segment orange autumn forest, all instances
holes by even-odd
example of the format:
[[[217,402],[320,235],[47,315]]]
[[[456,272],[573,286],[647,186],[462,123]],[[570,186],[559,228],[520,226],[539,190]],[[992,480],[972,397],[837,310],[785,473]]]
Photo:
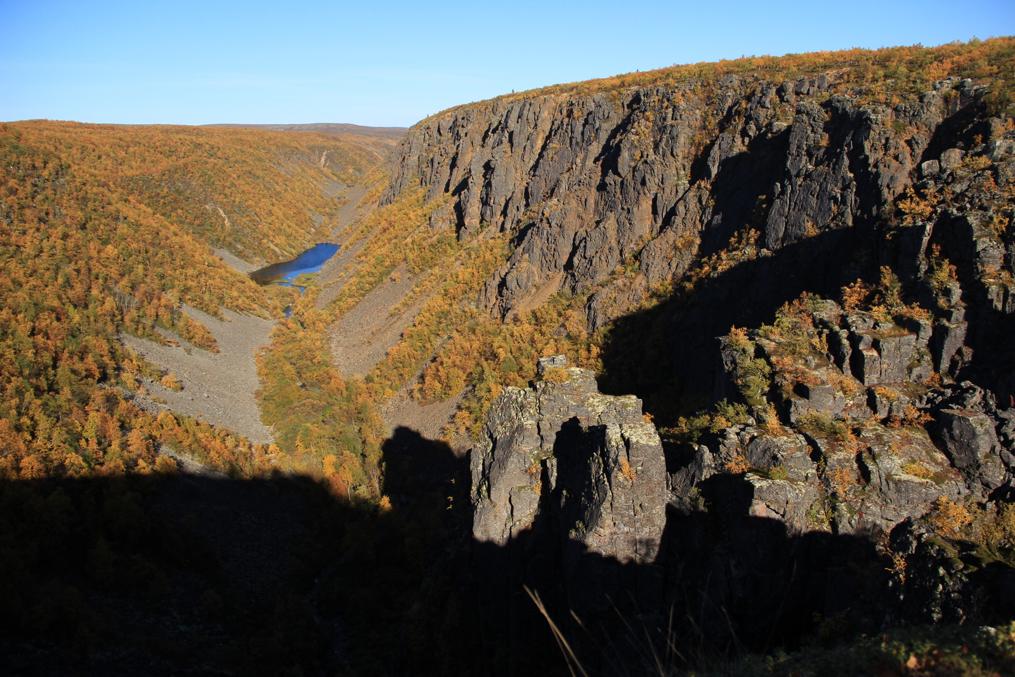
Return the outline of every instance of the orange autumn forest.
[[[1000,37],[939,45],[814,52],[683,65],[527,90],[447,108],[407,128],[344,125],[127,125],[31,120],[0,123],[0,651],[8,674],[790,674],[993,675],[1015,671],[1015,89],[1015,38]]]

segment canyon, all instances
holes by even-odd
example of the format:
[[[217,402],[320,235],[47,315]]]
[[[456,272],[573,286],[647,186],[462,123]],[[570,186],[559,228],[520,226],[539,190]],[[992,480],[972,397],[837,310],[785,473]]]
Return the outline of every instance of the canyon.
[[[3,568],[23,590],[59,589],[67,604],[52,612],[29,594],[13,592],[4,619],[28,608],[37,620],[0,644],[58,670],[80,654],[96,669],[149,665],[151,674],[300,670],[304,673],[794,674],[886,672],[1010,671],[1015,603],[1015,134],[1011,74],[1015,40],[997,39],[936,47],[817,53],[684,66],[511,94],[442,111],[403,131],[324,125],[156,130],[154,139],[184,160],[137,159],[110,173],[103,152],[142,153],[148,131],[17,122],[0,128],[9,190],[0,218],[29,255],[18,259],[12,234],[4,256],[61,292],[5,289],[8,409],[3,409],[5,532],[27,565]],[[327,240],[340,246],[301,290],[253,284],[249,270]],[[59,226],[75,238],[81,223],[94,245],[71,279],[44,234]],[[39,540],[32,516],[37,505],[62,532],[87,534],[67,541]],[[82,609],[95,604],[112,620],[93,632]],[[30,365],[11,356],[30,342],[48,357]],[[213,394],[216,412],[190,404],[204,391]],[[182,265],[208,274],[200,284],[175,271]],[[107,646],[118,631],[134,638],[126,648]],[[133,596],[144,600],[139,620],[127,609]],[[111,582],[125,570],[126,595]],[[50,639],[66,623],[70,641]],[[168,241],[177,260],[159,258]]]

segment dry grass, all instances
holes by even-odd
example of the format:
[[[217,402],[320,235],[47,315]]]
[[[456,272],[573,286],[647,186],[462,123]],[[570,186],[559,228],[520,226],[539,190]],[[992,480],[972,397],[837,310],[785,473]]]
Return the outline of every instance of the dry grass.
[[[732,474],[744,474],[750,470],[750,466],[746,458],[741,454],[737,453],[733,458],[724,465],[726,471]]]
[[[568,382],[570,378],[568,369],[561,367],[549,367],[544,370],[542,377],[543,381],[551,383],[559,384]]]
[[[619,468],[621,475],[625,477],[629,482],[633,483],[636,479],[637,475],[626,456],[621,455],[619,462]]]

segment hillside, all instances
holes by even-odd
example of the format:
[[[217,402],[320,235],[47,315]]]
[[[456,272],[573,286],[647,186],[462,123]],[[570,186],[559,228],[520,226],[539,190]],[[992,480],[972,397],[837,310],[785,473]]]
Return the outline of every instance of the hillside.
[[[293,255],[324,234],[321,222],[332,217],[341,204],[335,200],[388,157],[388,143],[369,137],[286,133],[256,130],[151,126],[108,126],[50,122],[30,122],[5,125],[22,146],[51,152],[70,164],[88,180],[117,189],[156,214],[182,226],[208,244],[229,249],[242,258],[255,261],[268,261]]]
[[[0,125],[4,280],[0,316],[0,511],[10,554],[0,559],[0,645],[19,669],[40,661],[55,672],[79,660],[97,672],[359,674],[1002,674],[1015,669],[1015,347],[1015,38],[936,46],[820,53],[682,66],[518,93],[444,110],[406,131],[333,125],[129,127],[33,122]],[[282,260],[323,239],[342,245],[305,290],[255,284],[237,268]]]
[[[328,235],[352,185],[363,182],[384,156],[383,145],[341,138],[239,130],[229,131],[171,127],[123,127],[28,121],[0,126],[5,190],[1,216],[4,227],[4,388],[5,472],[17,476],[92,474],[111,464],[121,470],[155,466],[160,425],[133,404],[131,391],[176,381],[172,362],[155,367],[122,346],[119,337],[124,332],[148,339],[154,346],[174,337],[216,354],[219,347],[209,330],[193,318],[200,312],[219,318],[224,310],[270,318],[279,315],[285,294],[260,288],[212,251],[257,262],[289,255]],[[250,466],[250,443],[228,444],[218,464]],[[200,458],[214,453],[190,440]],[[201,435],[230,435],[208,429]]]
[[[342,123],[304,123],[300,124],[233,124],[209,125],[209,127],[230,128],[242,128],[259,129],[275,131],[286,131],[307,132],[326,135],[372,137],[394,145],[404,136],[406,129],[399,127],[376,127]]]
[[[989,126],[990,111],[1005,112],[1010,95],[1011,40],[1003,39],[965,45],[806,55],[675,68],[512,95],[455,108],[418,123],[401,144],[383,206],[347,235],[356,258],[344,264],[340,283],[322,289],[322,304],[332,321],[395,277],[410,299],[397,298],[393,315],[413,309],[404,337],[366,377],[386,399],[406,384],[424,403],[465,393],[466,415],[454,428],[476,430],[484,404],[500,385],[523,385],[532,376],[537,353],[555,350],[597,369],[611,322],[707,280],[758,252],[797,251],[804,240],[831,241],[830,233],[867,231],[895,218],[895,205],[920,178],[919,164],[946,148],[945,132],[985,138],[1003,131]],[[709,341],[735,324],[757,326],[793,295],[768,280],[749,286],[762,303],[744,303],[710,327],[687,332],[691,341]],[[652,404],[653,414],[696,407],[712,393],[708,375],[695,374],[700,390]],[[863,270],[842,266],[834,278],[818,281],[831,292],[861,276],[878,278],[877,265]],[[984,130],[951,130],[958,108],[971,115],[983,115]],[[991,86],[964,94],[967,74]],[[799,293],[817,281],[787,281]],[[553,326],[542,326],[536,316],[542,311]],[[668,359],[650,365],[654,377]],[[694,360],[695,365],[711,369],[709,360]],[[567,335],[557,332],[560,313]],[[790,269],[803,278],[807,266]],[[828,266],[812,267],[821,276]]]
[[[179,672],[155,659],[150,639],[166,633],[159,610],[190,615],[206,634],[222,633],[221,622],[205,614],[250,581],[250,566],[262,596],[270,585],[292,586],[292,566],[258,561],[265,544],[284,537],[293,548],[303,547],[305,528],[285,510],[306,497],[297,482],[285,507],[269,509],[276,492],[268,480],[252,493],[225,478],[269,477],[296,467],[298,461],[271,442],[273,432],[263,424],[254,394],[259,388],[255,357],[296,290],[259,286],[236,268],[287,257],[324,238],[354,213],[367,185],[378,180],[388,143],[358,136],[174,127],[133,127],[44,122],[0,124],[0,237],[4,276],[0,286],[0,501],[3,505],[0,622],[4,672],[77,672],[83,658],[93,666],[111,660],[101,672]],[[257,525],[246,530],[220,525],[220,516],[242,512]],[[233,609],[240,625],[260,612],[241,601]],[[252,627],[280,627],[286,616],[250,620]],[[179,646],[196,650],[197,635],[178,634]],[[193,494],[204,486],[213,487],[196,506]],[[355,416],[342,415],[349,427],[360,429]],[[193,534],[197,520],[208,528]],[[235,667],[236,656],[220,659]]]

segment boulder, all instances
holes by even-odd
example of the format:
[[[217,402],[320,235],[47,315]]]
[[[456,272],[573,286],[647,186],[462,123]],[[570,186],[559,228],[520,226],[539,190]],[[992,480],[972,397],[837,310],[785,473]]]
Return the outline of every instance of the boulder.
[[[777,520],[785,524],[788,534],[798,534],[818,530],[825,530],[827,524],[815,517],[819,510],[818,506],[822,499],[822,495],[816,484],[772,479],[750,473],[745,476],[753,491],[752,500],[749,512],[750,516]]]
[[[938,498],[945,497],[953,500],[966,496],[969,492],[960,473],[951,466],[947,457],[937,449],[925,432],[919,429],[879,427],[861,432],[860,440],[866,447],[859,458],[864,491],[857,493],[855,504],[851,507],[853,525],[851,530],[876,530],[887,532],[903,520],[923,516]]]
[[[796,422],[807,415],[813,413],[818,413],[834,417],[838,417],[846,407],[846,399],[840,391],[828,383],[821,382],[816,384],[799,383],[795,391],[798,396],[790,398],[789,418],[791,422]]]
[[[935,440],[954,465],[965,477],[969,484],[990,491],[999,487],[1005,482],[1007,473],[1001,455],[1001,447],[996,432],[993,418],[980,411],[956,408],[941,408],[936,413],[932,430]]]
[[[921,176],[925,178],[935,176],[940,172],[940,163],[936,160],[928,160],[920,164]]]
[[[812,480],[816,475],[816,467],[809,457],[810,448],[804,437],[798,434],[779,436],[756,434],[745,447],[745,458],[752,469],[763,471],[770,475],[779,475],[791,481],[802,482]]]
[[[909,380],[911,376],[910,372],[920,362],[922,350],[926,345],[926,338],[922,344],[916,335],[893,325],[885,326],[880,325],[865,331],[853,331],[850,337],[852,348],[850,355],[851,370],[856,379],[866,386],[888,383],[899,383]]]
[[[960,166],[965,153],[957,148],[950,148],[942,152],[939,161],[941,170],[946,171],[952,171]]]

